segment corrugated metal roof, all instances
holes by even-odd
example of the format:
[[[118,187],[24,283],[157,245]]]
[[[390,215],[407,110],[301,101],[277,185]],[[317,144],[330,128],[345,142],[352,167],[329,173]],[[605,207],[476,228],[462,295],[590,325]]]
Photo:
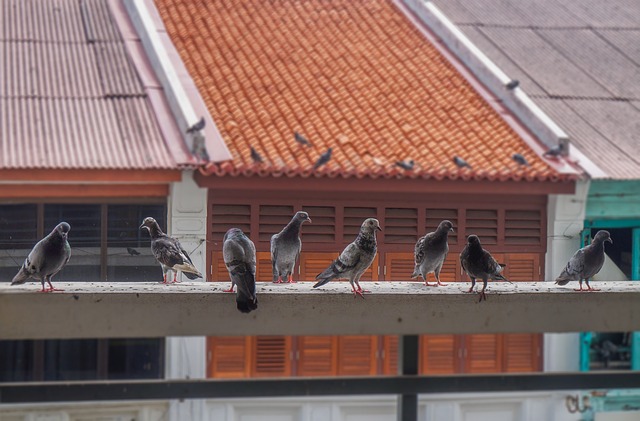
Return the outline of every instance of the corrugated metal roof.
[[[520,80],[520,87],[534,99],[570,136],[570,141],[613,179],[640,179],[640,161],[636,158],[640,136],[640,128],[636,122],[640,121],[640,27],[640,2],[633,0],[540,0],[533,2],[508,0],[432,0],[492,60],[512,78]]]
[[[159,127],[156,114],[130,55],[136,49],[127,49],[119,28],[110,11],[108,0],[0,0],[0,71],[3,76],[0,82],[0,169],[175,169],[183,156],[173,156]],[[180,137],[168,141],[183,142]]]

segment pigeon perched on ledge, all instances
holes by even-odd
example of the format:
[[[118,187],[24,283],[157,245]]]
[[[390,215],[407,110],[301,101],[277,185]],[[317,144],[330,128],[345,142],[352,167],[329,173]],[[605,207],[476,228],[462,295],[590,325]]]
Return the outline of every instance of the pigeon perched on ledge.
[[[177,272],[180,271],[190,280],[194,280],[202,277],[202,274],[196,269],[187,252],[180,244],[179,241],[163,233],[155,219],[151,217],[146,217],[139,229],[146,229],[149,233],[151,237],[151,249],[152,253],[161,266],[163,273],[163,283],[167,284],[167,274],[171,269],[174,273],[174,278],[173,283],[177,283]]]
[[[282,277],[287,275],[287,282],[294,283],[293,274],[295,265],[300,253],[302,245],[300,238],[301,225],[305,222],[312,222],[307,212],[299,211],[293,217],[289,223],[279,233],[275,234],[271,237],[270,247],[272,264],[273,280],[274,283],[283,283]]]
[[[605,230],[599,230],[596,234],[591,244],[580,249],[573,255],[560,275],[555,281],[555,283],[562,286],[571,281],[579,280],[580,288],[575,291],[599,291],[589,286],[589,279],[599,272],[603,267],[605,260],[604,242],[608,242],[613,243],[609,232]],[[587,288],[583,290],[582,285],[583,278],[586,281]]]
[[[441,283],[439,276],[440,272],[449,250],[448,241],[448,236],[449,232],[453,232],[453,226],[451,222],[447,220],[442,220],[435,232],[431,232],[420,238],[416,243],[414,252],[415,262],[415,268],[411,278],[423,277],[426,286],[432,286],[428,283],[427,278],[429,273],[434,273],[437,283],[433,286],[444,286],[445,284]]]
[[[376,255],[377,250],[376,231],[381,231],[378,219],[372,218],[368,218],[363,223],[356,239],[346,247],[337,259],[326,269],[321,273],[316,276],[317,283],[312,288],[317,288],[325,284],[334,279],[345,278],[349,280],[355,297],[359,295],[364,298],[363,293],[369,291],[364,291],[359,284],[359,280],[362,275],[371,265]]]
[[[51,278],[57,274],[66,264],[70,260],[71,249],[67,239],[70,229],[70,225],[66,222],[61,222],[45,237],[36,244],[28,255],[19,271],[12,280],[11,285],[15,285],[24,284],[28,278],[38,279],[42,285],[42,292],[63,291],[54,288],[51,282]],[[49,288],[45,288],[45,281],[49,284]]]
[[[462,268],[470,278],[472,283],[471,287],[467,292],[473,292],[476,278],[481,278],[483,281],[483,287],[480,293],[479,302],[486,300],[486,296],[485,292],[488,279],[497,280],[503,280],[512,283],[501,274],[505,265],[499,264],[491,255],[488,251],[482,248],[479,238],[475,235],[469,235],[465,246],[460,255],[460,260]]]
[[[223,259],[229,273],[232,284],[230,288],[227,292],[233,292],[233,286],[237,285],[236,301],[237,309],[243,313],[248,313],[257,309],[258,300],[256,294],[256,285],[255,281],[256,265],[256,253],[254,244],[239,228],[231,228],[226,233],[223,240]]]

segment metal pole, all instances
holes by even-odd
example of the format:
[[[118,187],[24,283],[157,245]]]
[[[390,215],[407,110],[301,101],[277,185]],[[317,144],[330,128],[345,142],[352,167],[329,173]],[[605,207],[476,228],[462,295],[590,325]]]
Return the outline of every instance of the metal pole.
[[[398,365],[399,374],[403,376],[414,376],[418,375],[419,335],[405,335],[399,337],[399,344],[398,354],[399,358]],[[418,405],[416,392],[408,394],[402,394],[398,396],[397,411],[397,417],[398,421],[417,421],[418,417]]]

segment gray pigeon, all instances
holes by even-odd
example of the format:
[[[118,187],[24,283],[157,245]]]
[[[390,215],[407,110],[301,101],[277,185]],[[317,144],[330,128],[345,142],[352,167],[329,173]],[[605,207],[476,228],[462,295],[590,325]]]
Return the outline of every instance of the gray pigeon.
[[[458,156],[454,156],[453,161],[459,168],[463,168],[466,167],[470,169],[472,168],[471,165],[462,158]]]
[[[255,284],[256,264],[256,252],[254,244],[239,228],[231,228],[226,233],[223,240],[223,258],[229,274],[232,284],[229,292],[233,292],[233,286],[237,284],[236,302],[238,310],[243,313],[247,313],[257,309],[256,282]]]
[[[255,164],[256,163],[263,163],[263,159],[261,155],[252,147],[250,147],[251,155],[251,157]]]
[[[324,165],[330,161],[332,154],[332,147],[328,148],[326,152],[321,155],[315,163],[313,167],[314,170],[317,169],[323,165]]]
[[[575,291],[599,291],[589,286],[589,279],[600,271],[604,264],[605,260],[604,242],[607,241],[613,243],[609,232],[605,230],[601,230],[596,233],[591,244],[580,249],[573,255],[560,275],[554,282],[559,285],[565,285],[571,281],[579,280],[580,288]],[[586,281],[587,288],[583,290],[582,283],[583,278]]]
[[[487,299],[485,293],[488,279],[497,280],[502,280],[511,283],[510,281],[500,274],[503,271],[504,265],[499,264],[491,255],[488,251],[482,248],[479,238],[475,235],[469,235],[465,246],[460,255],[460,260],[462,268],[470,278],[472,283],[471,287],[467,292],[472,293],[475,286],[475,279],[480,277],[483,281],[483,287],[480,293],[480,297],[479,302]]]
[[[550,149],[543,153],[543,157],[551,157],[556,158],[559,156],[563,155],[564,149],[563,145],[564,144],[560,143],[558,145]]]
[[[429,273],[434,273],[437,283],[433,286],[446,285],[440,282],[439,275],[449,250],[448,241],[448,236],[449,232],[453,232],[453,226],[451,222],[447,220],[442,220],[435,232],[430,232],[418,240],[415,246],[415,268],[411,278],[423,277],[426,286],[432,286],[428,283],[427,278]]]
[[[363,223],[356,239],[346,247],[337,259],[326,269],[321,273],[316,276],[317,283],[312,288],[317,288],[325,284],[334,279],[345,278],[349,280],[354,294],[354,298],[359,295],[364,298],[363,293],[369,291],[364,291],[359,284],[359,280],[362,275],[370,266],[375,258],[377,249],[376,236],[376,231],[381,231],[378,219],[372,218],[368,218]]]
[[[294,138],[296,142],[304,146],[312,147],[310,146],[312,146],[310,142],[304,136],[297,132],[294,132]]]
[[[139,253],[135,248],[127,247],[127,253],[128,251],[129,255],[134,256],[140,255],[140,251]]]
[[[194,133],[202,130],[205,126],[205,121],[204,117],[201,117],[199,121],[194,124],[187,129],[186,133]]]
[[[520,82],[516,79],[513,79],[505,84],[506,89],[510,90],[514,90],[517,86],[518,87]]]
[[[284,227],[282,231],[272,236],[270,245],[273,276],[273,283],[283,283],[282,276],[287,276],[287,282],[294,283],[293,276],[294,267],[300,253],[302,244],[300,238],[301,225],[305,222],[312,222],[307,212],[299,211],[293,217],[289,223]]]
[[[517,163],[520,165],[526,166],[530,166],[529,162],[527,160],[522,154],[516,153],[512,155],[512,159]]]
[[[398,161],[394,164],[397,166],[409,171],[413,170],[415,163],[413,159],[409,159],[411,160]]]
[[[70,225],[65,222],[61,222],[55,227],[53,231],[37,243],[28,255],[19,271],[12,280],[11,285],[16,285],[25,283],[27,279],[32,278],[40,280],[42,287],[41,292],[45,292],[62,291],[59,289],[55,289],[51,282],[51,278],[59,272],[66,264],[69,260],[71,253],[71,249],[67,239],[70,229]],[[49,283],[49,288],[45,289],[45,281]]]
[[[146,217],[139,229],[145,229],[149,232],[151,239],[151,249],[152,253],[161,266],[163,273],[163,283],[167,284],[167,274],[171,269],[174,273],[174,278],[173,283],[177,283],[177,272],[180,271],[190,280],[194,280],[203,276],[195,267],[187,252],[181,245],[179,241],[163,233],[155,219],[151,217]]]

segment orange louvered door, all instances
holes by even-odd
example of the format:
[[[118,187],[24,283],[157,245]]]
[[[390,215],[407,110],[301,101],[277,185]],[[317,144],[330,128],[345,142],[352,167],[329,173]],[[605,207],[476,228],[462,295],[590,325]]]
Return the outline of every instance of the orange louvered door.
[[[387,252],[385,254],[384,275],[384,279],[388,281],[407,281],[411,280],[411,275],[414,269],[414,253]]]
[[[214,282],[230,282],[230,278],[225,264],[223,259],[223,255],[221,251],[212,251],[211,272],[211,280]]]
[[[541,370],[541,343],[542,336],[539,334],[502,334],[503,358],[503,372],[533,372]]]
[[[251,337],[207,337],[207,369],[208,377],[219,378],[241,378],[250,376],[249,364],[251,353]]]
[[[441,270],[440,277],[441,282],[460,282],[469,281],[465,274],[464,277],[461,273],[461,266],[459,257],[459,253],[455,253],[449,252]],[[431,278],[432,280],[435,278]]]
[[[457,372],[459,368],[459,355],[458,351],[459,347],[459,339],[454,335],[423,335],[420,339],[420,372],[424,374],[448,374]]]
[[[338,366],[338,375],[373,375],[377,373],[377,356],[378,336],[338,336],[338,356],[337,360]]]
[[[256,252],[256,282],[271,282],[273,278],[272,273],[272,269],[271,256],[270,252]],[[286,281],[286,279],[283,280]]]
[[[299,376],[329,376],[336,375],[337,371],[337,336],[302,336],[297,338],[297,357],[296,374]]]
[[[504,263],[507,265],[504,272],[506,277],[512,282],[523,281],[529,282],[542,280],[542,269],[540,265],[540,254],[536,253],[511,253],[505,255],[505,259]]]
[[[282,377],[291,375],[291,337],[287,336],[257,336],[253,338],[253,350],[251,373],[251,377]]]
[[[382,338],[383,344],[382,364],[382,368],[383,374],[390,375],[398,375],[398,336],[389,335]]]
[[[501,335],[493,334],[479,334],[475,335],[464,335],[463,367],[464,373],[496,373],[502,371],[502,356]]]

